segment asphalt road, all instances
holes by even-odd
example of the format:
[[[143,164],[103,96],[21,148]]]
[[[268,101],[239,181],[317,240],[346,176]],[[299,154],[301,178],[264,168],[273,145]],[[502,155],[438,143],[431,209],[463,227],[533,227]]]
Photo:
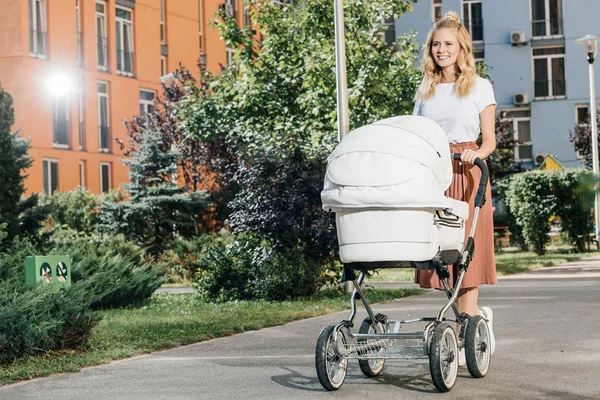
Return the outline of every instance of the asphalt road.
[[[488,375],[482,379],[471,378],[466,368],[461,368],[455,388],[448,394],[439,394],[431,383],[427,361],[405,362],[388,362],[381,376],[368,379],[361,374],[356,361],[351,362],[345,383],[337,392],[324,391],[317,380],[314,363],[314,348],[321,328],[347,318],[348,311],[196,344],[113,363],[109,365],[84,369],[78,373],[53,376],[0,388],[0,399],[41,399],[45,400],[90,399],[323,399],[440,399],[600,399],[600,257],[499,281],[498,285],[481,287],[479,304],[493,307],[497,347]],[[403,299],[374,307],[376,312],[384,312],[395,320],[436,315],[444,301],[443,294],[431,292],[424,295]],[[366,315],[360,310],[359,321]]]

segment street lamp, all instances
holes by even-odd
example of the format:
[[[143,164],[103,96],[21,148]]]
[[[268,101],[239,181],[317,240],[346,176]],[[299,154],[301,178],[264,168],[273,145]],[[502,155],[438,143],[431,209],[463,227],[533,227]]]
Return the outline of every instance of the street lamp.
[[[598,139],[598,135],[596,119],[596,99],[595,92],[594,69],[594,62],[597,51],[597,42],[600,41],[600,38],[594,35],[589,35],[589,34],[575,41],[575,42],[583,44],[589,65],[590,99],[590,119],[592,142],[592,154],[593,172],[596,177],[598,177],[599,170]],[[594,210],[595,218],[595,237],[597,246],[600,248],[599,232],[600,220],[599,193],[596,190]]]
[[[73,87],[73,83],[69,76],[63,73],[58,73],[53,75],[48,79],[47,84],[48,89],[55,98],[59,98],[68,95],[71,91]]]

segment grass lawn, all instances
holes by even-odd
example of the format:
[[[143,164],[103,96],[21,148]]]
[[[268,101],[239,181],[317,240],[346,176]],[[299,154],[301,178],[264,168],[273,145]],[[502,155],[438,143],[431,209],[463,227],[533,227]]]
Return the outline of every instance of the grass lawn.
[[[115,360],[191,343],[281,324],[296,320],[322,315],[333,312],[349,309],[349,295],[338,291],[324,291],[308,299],[283,302],[236,302],[217,304],[203,302],[196,295],[156,295],[141,305],[133,308],[100,311],[104,319],[94,329],[94,335],[85,351],[68,351],[21,359],[12,364],[0,368],[0,385],[56,373],[78,371],[83,367],[107,363]],[[422,293],[420,289],[409,289],[387,290],[369,290],[368,299],[373,302],[384,302],[399,298]]]
[[[532,252],[506,251],[496,253],[497,272],[499,276],[525,272],[537,269],[593,256],[599,254],[598,252],[580,253],[573,253],[566,249],[551,249],[543,256],[539,256]],[[414,270],[409,268],[407,269],[394,269],[380,270],[374,275],[367,280],[369,281],[409,281],[413,279],[414,275]]]

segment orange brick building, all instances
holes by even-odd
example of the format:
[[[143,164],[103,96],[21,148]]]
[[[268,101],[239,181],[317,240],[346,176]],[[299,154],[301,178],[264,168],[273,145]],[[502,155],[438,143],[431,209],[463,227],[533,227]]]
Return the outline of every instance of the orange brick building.
[[[221,64],[226,64],[232,52],[219,37],[219,33],[207,25],[224,1],[228,10],[236,15],[239,25],[247,23],[247,12],[243,11],[243,0],[0,0],[0,84],[14,98],[15,120],[12,130],[32,139],[30,153],[34,160],[26,181],[27,193],[40,192],[69,191],[80,185],[96,193],[106,191],[128,181],[127,169],[122,162],[123,154],[112,138],[128,141],[123,121],[152,108],[152,100],[160,91],[160,77],[171,73],[181,62],[195,72],[200,53],[208,70],[217,73]]]

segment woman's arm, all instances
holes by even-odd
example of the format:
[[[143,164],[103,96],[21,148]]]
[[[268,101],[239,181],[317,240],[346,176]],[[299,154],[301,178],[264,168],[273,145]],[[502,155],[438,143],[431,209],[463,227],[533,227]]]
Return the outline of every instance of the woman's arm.
[[[491,104],[484,109],[480,114],[480,118],[482,137],[482,145],[477,151],[469,150],[465,150],[462,154],[461,161],[472,164],[476,158],[486,159],[496,148],[495,127],[495,105]]]

